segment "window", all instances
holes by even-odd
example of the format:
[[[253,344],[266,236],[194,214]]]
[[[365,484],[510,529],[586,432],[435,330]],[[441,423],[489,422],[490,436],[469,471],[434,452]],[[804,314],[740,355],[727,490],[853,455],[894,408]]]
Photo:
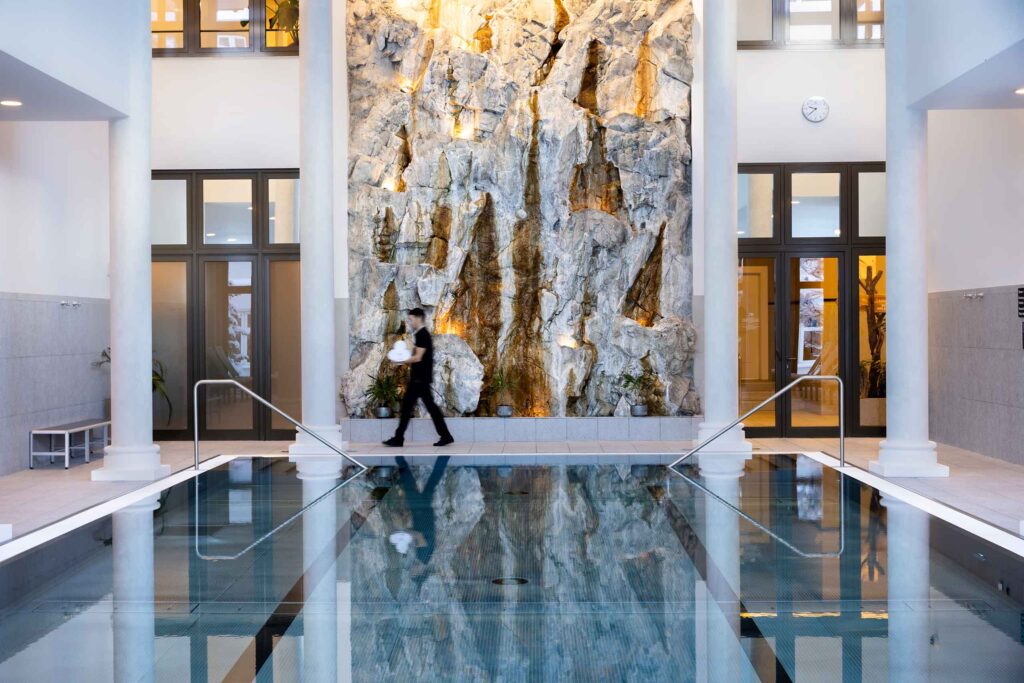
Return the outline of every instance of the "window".
[[[738,0],[738,20],[737,31],[739,47],[751,49],[814,46],[856,47],[861,46],[881,46],[883,36],[884,0]]]
[[[295,178],[270,178],[268,182],[268,222],[267,231],[268,243],[273,244],[299,243],[299,180]]]
[[[202,243],[208,245],[245,245],[252,244],[254,213],[252,194],[252,180],[248,178],[205,178],[202,182],[203,238]]]
[[[150,210],[151,244],[156,245],[188,245],[188,207],[187,200],[188,182],[186,178],[158,178],[151,181],[151,201]]]
[[[775,173],[768,171],[764,172],[740,172],[738,182],[738,234],[740,238],[769,239],[775,236]]]
[[[840,237],[842,233],[840,195],[841,173],[813,173],[795,173],[791,175],[790,211],[791,219],[791,236],[795,239],[826,238]]]
[[[246,52],[268,54],[297,54],[299,39],[299,0],[150,0],[153,56],[193,56],[213,54]]]
[[[884,237],[886,233],[886,176],[884,171],[862,171],[857,173],[856,181],[857,201],[857,219],[858,236],[863,237]]]

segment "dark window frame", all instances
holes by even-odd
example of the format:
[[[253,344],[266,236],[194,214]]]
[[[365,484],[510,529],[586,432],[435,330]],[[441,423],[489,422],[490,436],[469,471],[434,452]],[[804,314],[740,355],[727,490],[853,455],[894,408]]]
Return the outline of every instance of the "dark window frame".
[[[759,163],[739,164],[737,173],[761,173],[769,171],[780,173],[782,183],[776,180],[773,204],[776,208],[775,233],[772,239],[758,238],[738,238],[738,254],[740,258],[775,258],[776,302],[775,340],[777,357],[776,378],[785,376],[779,357],[788,346],[788,263],[786,259],[799,256],[838,256],[840,260],[840,371],[846,382],[847,405],[845,414],[848,436],[881,437],[887,432],[885,426],[860,425],[859,380],[859,314],[858,257],[865,255],[886,255],[886,237],[863,237],[859,236],[858,193],[858,173],[863,172],[886,172],[885,162],[847,162],[825,163],[800,162],[773,164]],[[829,238],[791,238],[791,177],[793,172],[840,172],[840,236]],[[790,398],[776,402],[776,423],[774,427],[748,427],[748,435],[755,437],[835,437],[838,433],[838,427],[794,427],[789,424]],[[783,215],[780,225],[780,207]]]
[[[294,56],[299,54],[299,44],[286,47],[267,47],[266,42],[266,0],[249,0],[250,20],[248,29],[249,39],[247,48],[201,48],[200,13],[200,0],[183,0],[184,23],[183,28],[183,48],[153,48],[153,58],[174,57],[200,57],[234,55],[279,55]]]
[[[884,47],[884,20],[882,39],[874,40],[857,40],[857,0],[838,0],[840,19],[839,25],[840,33],[839,37],[831,40],[811,41],[789,41],[789,0],[772,0],[772,38],[768,40],[738,40],[738,49],[819,49],[826,48],[859,49]]]
[[[205,347],[205,265],[207,261],[241,260],[253,262],[253,294],[257,301],[254,310],[253,335],[254,371],[257,375],[255,390],[262,395],[269,395],[271,384],[269,369],[269,262],[276,260],[300,260],[300,243],[271,243],[269,237],[269,180],[276,178],[299,178],[299,170],[294,168],[274,169],[236,169],[154,170],[150,176],[154,179],[185,179],[187,208],[187,245],[151,245],[151,262],[174,261],[187,263],[188,345],[187,367],[189,386],[200,377],[205,368],[205,360],[198,351]],[[253,183],[253,239],[251,244],[204,244],[204,234],[202,196],[202,180],[220,178],[250,178]],[[202,408],[205,394],[200,395],[200,438],[233,439],[290,439],[295,435],[287,430],[273,429],[269,413],[264,409],[255,410],[257,416],[251,430],[207,430],[205,412]],[[154,424],[154,437],[162,440],[187,440],[192,438],[194,408],[192,394],[189,390],[187,428],[178,430],[161,429]]]

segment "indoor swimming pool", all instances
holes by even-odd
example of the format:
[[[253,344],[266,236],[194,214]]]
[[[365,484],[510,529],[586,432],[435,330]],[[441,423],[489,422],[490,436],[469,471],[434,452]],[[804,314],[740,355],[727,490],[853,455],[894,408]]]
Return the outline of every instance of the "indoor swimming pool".
[[[805,455],[756,454],[731,471],[683,467],[682,476],[657,463],[581,464],[533,457],[533,464],[462,465],[457,458],[397,459],[396,465],[336,476],[331,466],[302,468],[285,458],[234,458],[0,563],[0,680],[5,681],[596,681],[914,681],[1024,681],[1024,560],[1013,552]]]

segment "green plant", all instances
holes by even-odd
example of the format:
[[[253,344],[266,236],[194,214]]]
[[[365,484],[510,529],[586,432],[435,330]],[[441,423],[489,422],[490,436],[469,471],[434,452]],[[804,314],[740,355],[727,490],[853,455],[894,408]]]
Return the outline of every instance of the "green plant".
[[[376,407],[388,407],[394,410],[401,398],[402,394],[399,383],[393,375],[382,375],[378,374],[370,377],[371,381],[370,385],[364,392],[364,396],[374,403]]]
[[[166,402],[168,409],[167,423],[170,424],[173,414],[173,405],[167,390],[166,379],[166,367],[162,362],[154,358],[152,372],[152,391],[157,394]],[[101,353],[101,360],[92,364],[96,367],[100,367],[111,363],[111,348],[107,347]]]
[[[620,379],[620,384],[623,388],[631,405],[640,405],[643,401],[643,395],[648,389],[654,385],[655,378],[651,370],[645,369],[641,374],[635,375],[628,373],[623,373]]]
[[[299,0],[271,0],[267,4],[267,26],[269,30],[281,31],[288,34],[292,44],[298,44],[299,38]]]
[[[504,369],[499,367],[494,373],[491,378],[490,387],[499,405],[508,405],[511,399],[511,395],[517,387],[517,379]]]

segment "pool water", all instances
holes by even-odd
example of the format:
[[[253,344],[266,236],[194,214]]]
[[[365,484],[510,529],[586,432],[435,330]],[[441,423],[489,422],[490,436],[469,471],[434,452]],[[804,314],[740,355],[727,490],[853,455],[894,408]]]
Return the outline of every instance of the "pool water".
[[[0,565],[0,681],[335,681],[803,681],[1024,681],[1024,615],[1022,558],[801,455],[755,455],[732,474],[685,467],[681,476],[660,465],[575,465],[463,466],[446,457],[336,478],[329,469],[301,471],[285,458],[239,458]],[[743,516],[701,487],[738,506]]]

